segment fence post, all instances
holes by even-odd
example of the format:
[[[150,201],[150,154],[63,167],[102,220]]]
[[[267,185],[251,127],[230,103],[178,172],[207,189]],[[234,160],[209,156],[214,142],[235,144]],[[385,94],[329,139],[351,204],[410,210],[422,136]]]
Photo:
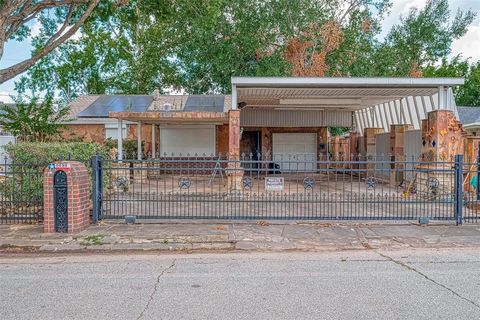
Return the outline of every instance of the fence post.
[[[455,172],[454,177],[454,197],[455,201],[454,210],[454,215],[457,225],[461,225],[463,221],[462,213],[463,205],[463,155],[455,155],[455,163],[454,168]]]
[[[93,205],[92,220],[93,224],[97,223],[99,219],[102,219],[102,189],[103,185],[102,172],[102,160],[103,160],[102,156],[96,155],[91,158],[92,174],[92,181],[93,185],[92,190],[92,201]]]

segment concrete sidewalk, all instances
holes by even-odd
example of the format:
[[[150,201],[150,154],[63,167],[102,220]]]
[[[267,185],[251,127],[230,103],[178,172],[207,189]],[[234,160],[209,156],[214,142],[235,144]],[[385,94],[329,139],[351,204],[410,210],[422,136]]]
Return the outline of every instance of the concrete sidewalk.
[[[453,225],[436,225],[422,226],[407,223],[399,224],[375,223],[364,224],[356,223],[270,223],[261,221],[246,223],[206,223],[198,222],[139,224],[129,225],[121,223],[101,223],[75,235],[59,234],[43,234],[41,225],[0,225],[0,252],[6,253],[23,252],[64,252],[87,251],[115,251],[136,250],[141,251],[154,250],[165,251],[226,250],[242,250],[281,251],[291,250],[316,251],[387,249],[472,247],[480,247],[480,225],[457,226]]]

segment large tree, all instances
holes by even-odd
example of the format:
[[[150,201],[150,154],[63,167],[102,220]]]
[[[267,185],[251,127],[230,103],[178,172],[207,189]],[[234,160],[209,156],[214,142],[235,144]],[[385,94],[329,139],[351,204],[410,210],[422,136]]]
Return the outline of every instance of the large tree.
[[[31,57],[6,68],[0,70],[0,84],[27,70],[37,62],[63,43],[77,32],[81,26],[92,13],[100,0],[0,0],[0,60],[3,55],[5,43],[9,40],[23,40],[30,35],[31,22],[36,20],[40,22],[43,30],[42,38],[36,42],[35,49]]]
[[[377,24],[388,5],[388,0],[353,0],[349,1],[327,0],[301,0],[297,1],[281,0],[267,0],[259,1],[240,0],[222,2],[219,14],[211,24],[193,25],[191,30],[179,28],[185,32],[184,39],[176,50],[179,60],[182,81],[182,86],[191,92],[226,91],[230,90],[230,79],[231,75],[256,76],[304,76],[308,75],[321,76],[342,73],[347,69],[343,66],[351,62],[361,47],[372,40],[371,34],[379,29]],[[337,53],[342,51],[346,56]],[[339,59],[329,59],[335,56]]]
[[[474,13],[470,10],[464,11],[458,10],[452,20],[448,0],[428,0],[424,8],[420,10],[415,8],[411,10],[407,16],[402,18],[400,23],[391,29],[384,42],[380,44],[376,52],[372,57],[375,64],[372,75],[395,76],[422,76],[424,68],[446,58],[450,54],[452,41],[464,35],[475,17]]]
[[[120,8],[102,1],[80,30],[80,36],[67,42],[39,61],[18,84],[19,91],[33,89],[35,94],[42,91],[60,92],[64,99],[69,100],[80,94],[93,93],[150,93],[156,88],[163,90],[174,87],[190,93],[230,92],[230,76],[420,76],[426,68],[447,57],[452,41],[462,36],[475,15],[470,11],[460,11],[451,19],[447,0],[430,0],[422,10],[413,10],[388,32],[385,39],[379,38],[381,22],[389,7],[389,0],[175,0],[132,0]]]
[[[119,8],[113,3],[101,2],[90,18],[79,31],[79,36],[70,40],[39,61],[17,84],[17,91],[52,92],[59,93],[63,99],[68,101],[82,94],[122,93],[127,94],[142,94],[151,92],[157,88],[161,89],[179,85],[174,49],[177,41],[184,41],[177,32],[178,28],[187,28],[189,23],[208,22],[210,16],[216,14],[215,6],[218,0],[180,0],[176,1],[166,0],[132,0]]]

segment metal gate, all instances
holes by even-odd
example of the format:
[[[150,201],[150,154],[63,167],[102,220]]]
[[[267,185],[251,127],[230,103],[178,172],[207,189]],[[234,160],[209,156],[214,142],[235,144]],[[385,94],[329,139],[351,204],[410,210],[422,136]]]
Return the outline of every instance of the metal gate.
[[[453,162],[437,161],[417,161],[413,160],[391,161],[389,157],[350,157],[349,161],[323,159],[315,161],[315,171],[302,172],[303,165],[296,160],[289,165],[287,170],[280,170],[276,163],[256,157],[249,157],[234,161],[219,157],[172,157],[146,160],[104,160],[97,157],[93,166],[94,186],[93,190],[94,218],[123,219],[127,216],[134,216],[138,219],[234,219],[279,220],[416,220],[423,217],[433,220],[454,221],[461,223],[464,210],[472,216],[471,207],[465,205],[463,156],[457,156]],[[281,159],[285,163],[291,160]]]
[[[67,176],[65,172],[61,170],[55,172],[54,177],[54,218],[55,232],[68,232],[68,195],[67,180]]]

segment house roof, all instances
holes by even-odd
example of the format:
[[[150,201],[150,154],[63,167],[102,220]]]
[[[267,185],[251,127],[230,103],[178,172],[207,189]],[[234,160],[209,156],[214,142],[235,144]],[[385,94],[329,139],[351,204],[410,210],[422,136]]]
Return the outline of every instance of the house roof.
[[[459,120],[466,126],[477,123],[480,123],[480,107],[472,107],[458,106],[457,108],[459,116]]]
[[[127,111],[134,112],[146,112],[153,100],[153,96],[149,95],[101,95],[85,109],[76,115],[80,118],[104,118],[108,117],[109,112],[123,112]]]
[[[148,109],[148,111],[163,111],[198,112],[223,112],[226,110],[230,109],[231,97],[228,95],[161,95],[154,97],[154,100]]]
[[[223,112],[231,108],[231,95],[127,95],[82,95],[69,104],[70,110],[69,119],[76,121],[68,123],[89,123],[97,118],[96,123],[102,119],[108,119],[110,112],[114,113],[123,112],[146,112],[151,111],[164,112],[168,111],[187,112]]]
[[[69,104],[70,112],[68,116],[68,118],[73,120],[78,118],[77,115],[88,107],[96,100],[101,96],[99,95],[82,95],[77,98]]]

